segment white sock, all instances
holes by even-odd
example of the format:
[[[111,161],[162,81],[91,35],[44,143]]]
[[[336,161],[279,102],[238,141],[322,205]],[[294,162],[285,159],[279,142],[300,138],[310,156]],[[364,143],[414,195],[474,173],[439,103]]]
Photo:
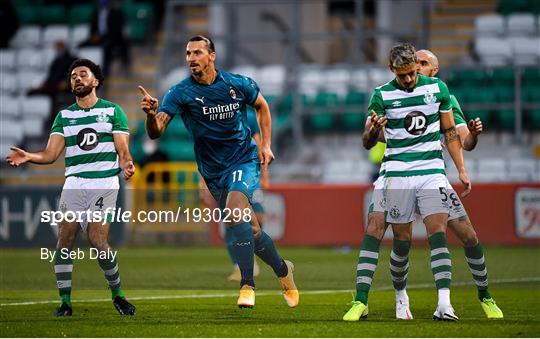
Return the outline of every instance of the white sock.
[[[446,288],[443,288],[438,290],[438,305],[450,306],[451,305],[450,300],[450,289]]]
[[[406,289],[401,289],[403,290],[395,290],[395,294],[396,302],[400,301],[400,300],[404,302],[408,303],[409,299],[409,298],[407,294]]]

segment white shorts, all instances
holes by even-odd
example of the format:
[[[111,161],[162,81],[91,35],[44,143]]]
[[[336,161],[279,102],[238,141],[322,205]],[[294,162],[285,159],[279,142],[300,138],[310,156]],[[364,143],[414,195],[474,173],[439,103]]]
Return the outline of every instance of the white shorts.
[[[447,188],[447,180],[444,174],[431,174],[431,175],[400,177],[386,177],[384,184],[384,195],[386,202],[386,222],[394,224],[408,223],[415,220],[415,212],[417,209],[423,219],[430,215],[441,213],[448,214],[450,209]]]
[[[447,178],[447,188],[449,207],[450,207],[448,220],[452,220],[467,216],[467,213],[458,195],[454,190]]]
[[[384,177],[380,176],[379,176],[375,182],[373,184],[374,188],[373,193],[371,198],[371,202],[369,208],[369,213],[374,212],[384,212],[385,210],[385,201],[383,192],[384,188]]]
[[[59,210],[64,213],[67,211],[106,211],[108,207],[110,211],[116,207],[116,203],[119,186],[119,181],[118,176],[103,178],[84,178],[72,176],[66,178],[63,188],[59,204]],[[88,224],[88,219],[81,221],[80,226],[86,232]]]

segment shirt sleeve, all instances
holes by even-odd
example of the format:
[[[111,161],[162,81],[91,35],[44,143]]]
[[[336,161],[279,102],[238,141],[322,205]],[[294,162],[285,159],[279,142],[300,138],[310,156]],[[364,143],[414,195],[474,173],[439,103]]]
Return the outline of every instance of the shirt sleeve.
[[[256,113],[254,109],[250,107],[248,107],[247,112],[248,125],[251,131],[251,135],[260,134],[260,130],[256,115]]]
[[[115,108],[114,114],[114,118],[112,132],[115,133],[120,133],[129,134],[129,125],[127,117],[125,113],[122,108],[118,105],[116,105]]]
[[[375,111],[377,115],[381,116],[385,115],[385,112],[383,100],[379,90],[377,88],[372,95],[368,106],[368,116],[371,116],[371,111]]]
[[[461,125],[467,125],[466,120],[463,112],[457,99],[454,95],[450,95],[450,99],[451,101],[453,114],[456,126],[457,127]]]
[[[167,91],[167,92],[164,96],[160,106],[158,108],[157,112],[164,112],[169,115],[171,119],[176,115],[180,115],[182,112],[182,108],[181,101],[176,93],[175,88],[173,87]]]
[[[50,134],[58,134],[64,136],[62,120],[62,115],[60,111],[56,116],[52,126],[51,129]]]
[[[258,96],[260,90],[258,84],[252,79],[248,77],[243,76],[242,79],[242,87],[243,93],[246,99],[246,103],[249,105],[253,105],[255,102]]]
[[[452,109],[452,105],[451,103],[449,91],[447,86],[443,81],[439,79],[438,82],[441,95],[441,99],[439,108],[439,112],[442,113],[447,113],[451,111]]]

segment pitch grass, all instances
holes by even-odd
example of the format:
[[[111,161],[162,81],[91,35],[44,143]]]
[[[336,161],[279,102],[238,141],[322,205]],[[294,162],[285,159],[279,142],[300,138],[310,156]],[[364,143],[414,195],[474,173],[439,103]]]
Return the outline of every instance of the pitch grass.
[[[39,259],[39,249],[26,250],[2,249],[0,253],[0,336],[6,337],[279,337],[540,337],[538,305],[540,298],[540,249],[488,247],[486,253],[492,293],[505,315],[505,320],[487,320],[482,312],[461,249],[452,247],[454,270],[454,286],[452,290],[452,302],[460,321],[456,323],[436,322],[431,320],[437,298],[429,265],[429,252],[427,248],[416,247],[411,254],[411,267],[409,275],[409,292],[414,321],[398,321],[394,319],[394,298],[388,270],[389,248],[383,248],[370,299],[369,318],[354,324],[341,321],[354,288],[357,249],[289,248],[282,250],[283,255],[295,262],[297,283],[302,292],[301,305],[295,309],[289,309],[279,294],[279,286],[271,270],[265,266],[257,280],[257,301],[254,310],[237,309],[235,305],[238,285],[224,280],[231,268],[223,248],[121,248],[118,254],[124,289],[137,307],[137,316],[121,318],[114,309],[102,275],[96,262],[88,260],[75,261],[74,278],[74,317],[60,319],[49,315],[58,305],[52,264]],[[48,302],[25,305],[10,305],[21,302]]]

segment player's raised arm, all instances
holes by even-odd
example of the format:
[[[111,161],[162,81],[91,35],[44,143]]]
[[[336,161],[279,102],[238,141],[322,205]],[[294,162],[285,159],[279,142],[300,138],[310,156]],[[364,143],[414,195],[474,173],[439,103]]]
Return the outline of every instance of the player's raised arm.
[[[459,173],[459,177],[465,187],[465,190],[462,195],[463,197],[469,194],[471,190],[471,183],[467,173],[464,165],[463,150],[461,142],[458,134],[456,130],[453,116],[452,111],[449,112],[441,113],[440,118],[441,128],[443,132],[445,137],[448,150]]]
[[[274,159],[274,155],[271,149],[271,141],[272,125],[271,116],[268,104],[264,97],[259,93],[252,107],[256,110],[257,115],[257,119],[259,122],[261,133],[261,144],[259,150],[261,164],[265,165],[269,165]]]
[[[22,164],[29,162],[37,164],[50,164],[56,161],[62,152],[65,146],[64,136],[57,134],[51,134],[46,147],[45,150],[33,153],[24,150],[16,147],[10,147],[10,149],[15,152],[7,155],[6,159],[9,165],[17,167]]]
[[[483,126],[482,122],[480,118],[476,118],[469,121],[467,126],[463,126],[457,129],[460,135],[462,141],[463,147],[466,151],[472,151],[476,146],[478,142],[478,137],[483,131]]]
[[[362,137],[364,147],[368,150],[374,147],[377,142],[384,140],[384,135],[382,132],[382,128],[387,124],[387,118],[384,116],[378,116],[375,111],[371,111],[372,114],[366,120],[365,128]]]
[[[140,105],[142,110],[146,113],[146,128],[148,135],[151,139],[155,139],[160,137],[164,131],[167,125],[171,119],[169,115],[164,112],[157,112],[159,100],[153,97],[145,90],[143,86],[138,86],[139,92],[141,93],[142,97]]]

